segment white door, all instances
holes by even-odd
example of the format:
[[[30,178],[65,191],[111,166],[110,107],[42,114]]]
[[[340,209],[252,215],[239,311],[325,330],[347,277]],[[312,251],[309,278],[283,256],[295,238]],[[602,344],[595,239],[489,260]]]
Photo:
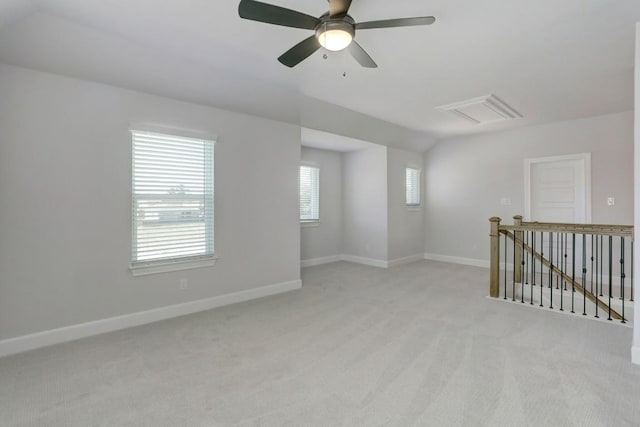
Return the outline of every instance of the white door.
[[[531,159],[525,159],[525,221],[572,223],[587,223],[591,222],[590,201],[590,153],[574,155]],[[571,235],[554,234],[553,241],[548,233],[537,233],[536,251],[541,252],[557,266],[566,271],[572,271],[573,267],[572,263],[574,249]],[[579,267],[584,253],[588,258],[590,253],[589,240],[583,240],[582,235],[576,235],[575,250],[576,263]]]
[[[525,221],[572,223],[590,223],[590,153],[577,155],[532,159],[527,159],[525,163],[526,199],[527,204],[525,215]]]

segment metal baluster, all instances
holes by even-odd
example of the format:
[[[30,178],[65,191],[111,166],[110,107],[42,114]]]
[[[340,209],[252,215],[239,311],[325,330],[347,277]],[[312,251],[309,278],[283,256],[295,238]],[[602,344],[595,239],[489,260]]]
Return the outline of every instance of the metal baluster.
[[[553,309],[553,289],[552,287],[553,281],[553,234],[551,231],[549,234],[549,242],[550,254],[549,259],[550,263],[549,274],[549,280],[550,300],[550,309]]]
[[[609,282],[608,303],[608,319],[606,319],[612,321],[611,314],[611,304],[612,282],[612,236],[609,236]]]
[[[602,278],[603,272],[603,263],[604,255],[603,246],[604,236],[600,236],[600,295],[602,298],[603,294],[603,280],[602,282],[603,276]]]
[[[565,232],[564,235],[564,270],[565,274],[567,273],[568,261],[568,257],[567,253],[568,247],[568,236]],[[567,281],[565,281],[563,276],[564,290],[567,291]]]
[[[558,233],[556,243],[556,265],[560,265],[561,268],[560,253],[560,247],[561,235],[562,234]],[[558,289],[558,285],[559,285],[560,280],[557,275],[556,278],[556,289]]]
[[[576,237],[575,233],[572,233],[572,294],[571,313],[575,313],[574,309],[575,305],[574,301],[575,291],[575,264],[576,260],[575,253],[575,245]]]
[[[601,318],[598,315],[598,302],[600,298],[598,296],[598,259],[603,255],[598,252],[598,238],[602,239],[602,236],[598,236],[596,233],[596,292],[597,293],[593,294],[596,298],[596,319],[597,319]]]
[[[530,296],[530,305],[533,305],[533,288],[535,285],[535,256],[534,258],[535,250],[535,231],[532,231],[531,236],[531,262],[530,260],[531,268],[531,273]]]
[[[541,232],[540,245],[541,249],[540,270],[540,307],[543,307],[543,273],[544,245],[544,232]]]
[[[623,295],[624,263],[624,237],[621,237],[621,249],[619,262],[620,264],[621,282],[620,287],[620,299],[623,299]]]
[[[591,235],[591,280],[590,287],[592,295],[593,293],[593,289],[594,271],[594,254],[593,256],[594,250],[594,235]]]
[[[504,237],[504,298],[506,301],[507,297],[507,265],[508,255],[507,251],[508,247],[507,242],[507,235],[505,232]]]
[[[516,237],[517,235],[514,229],[513,248],[513,261],[512,265],[513,265],[512,286],[512,301],[515,301],[515,287],[516,261]]]
[[[564,278],[564,265],[563,260],[564,259],[560,258],[560,271],[561,269],[560,279],[561,283],[560,288],[561,302],[560,307],[560,311],[564,311],[563,306],[563,300]],[[559,234],[560,240],[560,247],[562,251],[564,248],[564,233]]]
[[[525,252],[525,241],[526,237],[525,236],[529,233],[525,230],[522,235],[522,239],[523,239],[521,246],[522,246],[521,261],[521,303],[524,303],[524,289],[525,279],[527,274],[525,266],[525,261],[526,257]],[[525,280],[528,282],[528,279]]]
[[[625,241],[624,237],[621,237],[621,253],[620,258],[621,280],[621,290],[622,310],[622,314],[621,312],[622,318],[621,323],[626,323],[625,317],[624,292],[625,270]]]
[[[586,292],[585,288],[586,278],[587,269],[586,268],[586,235],[582,233],[582,274],[583,296],[583,315],[586,315]]]
[[[523,246],[523,263],[525,263],[525,278],[526,284],[529,284],[529,266],[528,259],[526,255],[525,246],[529,246],[529,231],[525,229],[524,233],[525,239],[525,243]]]

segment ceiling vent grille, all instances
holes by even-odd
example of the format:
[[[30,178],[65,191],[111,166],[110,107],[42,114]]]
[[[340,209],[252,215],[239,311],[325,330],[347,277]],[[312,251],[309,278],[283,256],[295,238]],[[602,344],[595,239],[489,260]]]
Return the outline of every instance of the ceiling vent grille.
[[[450,112],[475,124],[485,124],[511,120],[524,117],[520,113],[497,97],[491,94],[484,96],[478,97],[463,101],[441,106],[435,108]]]

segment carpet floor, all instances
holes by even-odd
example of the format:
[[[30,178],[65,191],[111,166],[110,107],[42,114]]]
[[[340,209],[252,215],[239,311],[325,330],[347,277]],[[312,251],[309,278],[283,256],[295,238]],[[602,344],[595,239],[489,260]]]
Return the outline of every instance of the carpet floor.
[[[301,290],[45,348],[0,359],[0,426],[349,426],[640,426],[640,367],[630,364],[631,328],[506,303],[488,298],[488,270],[427,261],[386,269],[341,262],[303,269]]]

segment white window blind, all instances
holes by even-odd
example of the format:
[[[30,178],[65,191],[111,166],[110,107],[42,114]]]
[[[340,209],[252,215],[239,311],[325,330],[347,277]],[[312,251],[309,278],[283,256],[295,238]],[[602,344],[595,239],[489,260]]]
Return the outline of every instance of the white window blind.
[[[300,166],[300,221],[319,221],[319,168],[310,166]]]
[[[421,203],[420,176],[421,172],[420,169],[406,168],[406,206],[419,206]]]
[[[133,171],[132,180],[133,231],[132,236],[132,267],[151,265],[168,262],[186,261],[214,257],[214,141],[198,139],[134,130],[132,134]]]

